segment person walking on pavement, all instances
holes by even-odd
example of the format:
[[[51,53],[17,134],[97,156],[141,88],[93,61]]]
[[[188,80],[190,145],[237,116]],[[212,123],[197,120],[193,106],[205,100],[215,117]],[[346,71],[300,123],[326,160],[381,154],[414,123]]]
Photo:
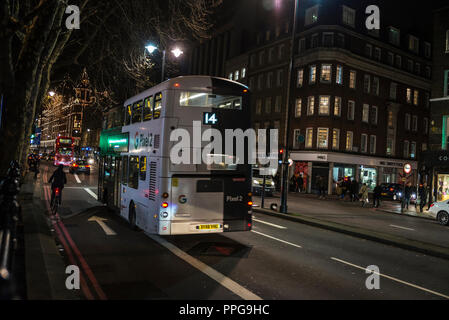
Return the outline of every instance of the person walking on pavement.
[[[382,189],[380,185],[376,185],[375,190],[374,188],[373,203],[373,207],[375,208],[379,208],[380,204],[380,199],[382,191]]]
[[[368,188],[365,182],[361,188],[360,190],[362,203],[362,207],[369,203],[369,193]]]
[[[299,175],[297,179],[298,192],[301,193],[302,193],[303,185],[304,185],[304,181],[301,175]]]
[[[358,198],[359,190],[359,184],[356,179],[353,179],[351,183],[351,188],[350,186],[351,194],[351,202],[355,202],[359,200]]]
[[[404,192],[403,203],[403,208],[407,208],[405,209],[409,210],[409,208],[412,192],[412,188],[410,182],[405,188]]]
[[[418,192],[420,201],[420,212],[423,213],[423,209],[424,207],[427,203],[427,183],[424,183],[424,185],[420,185]]]

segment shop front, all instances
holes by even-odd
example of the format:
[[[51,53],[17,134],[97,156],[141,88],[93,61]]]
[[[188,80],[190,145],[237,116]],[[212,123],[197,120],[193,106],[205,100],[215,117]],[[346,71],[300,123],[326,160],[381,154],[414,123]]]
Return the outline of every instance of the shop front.
[[[302,174],[307,173],[307,182],[305,182],[306,189],[308,193],[315,193],[318,177],[325,177],[325,180],[328,185],[328,194],[336,194],[336,183],[344,179],[357,180],[360,186],[366,184],[371,192],[373,191],[376,186],[385,183],[410,183],[414,186],[418,181],[418,163],[413,161],[409,162],[404,160],[390,159],[329,152],[330,153],[304,152],[293,152],[290,157],[296,164],[295,171],[290,174],[298,173]],[[412,172],[407,175],[402,174],[405,163],[410,163],[412,167]],[[448,176],[448,195],[449,197],[449,174]]]

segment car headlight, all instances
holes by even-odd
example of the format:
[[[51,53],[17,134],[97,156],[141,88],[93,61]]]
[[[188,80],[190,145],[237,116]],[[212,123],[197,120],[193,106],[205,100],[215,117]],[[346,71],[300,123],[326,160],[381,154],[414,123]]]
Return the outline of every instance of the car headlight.
[[[399,195],[401,198],[402,194],[403,193],[398,193],[398,197]]]
[[[94,165],[94,160],[93,159],[89,159],[88,163],[92,165],[93,163]]]
[[[253,180],[253,182],[255,185],[259,185],[260,184],[257,180]]]
[[[272,184],[270,185],[275,186],[275,183],[273,182],[270,183]]]

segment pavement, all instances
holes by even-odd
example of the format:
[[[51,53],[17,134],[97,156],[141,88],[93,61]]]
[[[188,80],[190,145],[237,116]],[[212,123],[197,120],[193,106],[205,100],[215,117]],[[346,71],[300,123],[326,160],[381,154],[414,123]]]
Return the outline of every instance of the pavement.
[[[96,171],[90,176],[68,175],[68,184],[63,193],[61,220],[51,221],[48,216],[48,186],[44,183],[54,169],[50,166],[43,166],[38,181],[27,181],[28,188],[33,190],[32,197],[24,201],[27,287],[28,299],[35,300],[80,300],[122,300],[139,299],[162,300],[308,300],[312,299],[359,300],[424,300],[449,300],[449,260],[416,251],[325,228],[321,225],[306,224],[280,216],[255,213],[252,232],[245,232],[165,237],[155,236],[132,230],[124,219],[113,213],[96,201]],[[302,211],[324,216],[341,221],[353,220],[359,223],[366,219],[358,209],[328,201],[310,199],[311,203],[301,200]],[[402,218],[413,219],[417,232],[411,233],[411,237],[438,231],[447,235],[447,229],[434,227],[433,221],[367,211],[370,215],[384,218],[373,222],[379,230],[386,229],[391,222],[383,219]],[[81,290],[71,291],[65,287],[65,268],[70,265],[78,266],[81,273]],[[378,266],[381,286],[379,290],[369,290],[366,286],[368,266]],[[392,237],[411,231],[391,227]],[[421,231],[418,227],[418,222],[427,226]],[[341,216],[346,210],[349,214]],[[336,211],[333,218],[330,213]]]

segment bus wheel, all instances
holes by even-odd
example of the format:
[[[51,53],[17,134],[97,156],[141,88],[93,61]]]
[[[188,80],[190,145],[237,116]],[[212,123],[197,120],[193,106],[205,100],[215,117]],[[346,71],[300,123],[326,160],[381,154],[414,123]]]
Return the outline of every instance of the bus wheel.
[[[137,230],[136,219],[136,211],[134,203],[132,202],[130,205],[129,216],[129,220],[130,226],[132,230]]]

